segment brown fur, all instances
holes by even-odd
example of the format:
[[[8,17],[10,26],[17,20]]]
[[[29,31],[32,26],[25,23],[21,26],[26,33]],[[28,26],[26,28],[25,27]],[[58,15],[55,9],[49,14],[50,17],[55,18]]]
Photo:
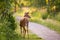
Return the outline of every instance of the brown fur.
[[[21,33],[23,36],[24,38],[27,32],[28,35],[28,25],[29,21],[27,17],[24,17],[24,18],[20,20],[20,25]],[[23,31],[22,32],[22,30],[23,30]]]

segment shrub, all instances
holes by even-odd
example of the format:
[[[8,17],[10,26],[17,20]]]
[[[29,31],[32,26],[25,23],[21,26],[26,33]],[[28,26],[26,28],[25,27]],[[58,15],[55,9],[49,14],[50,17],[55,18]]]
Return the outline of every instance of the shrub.
[[[47,19],[48,15],[48,13],[44,13],[46,14],[42,14],[42,19]]]

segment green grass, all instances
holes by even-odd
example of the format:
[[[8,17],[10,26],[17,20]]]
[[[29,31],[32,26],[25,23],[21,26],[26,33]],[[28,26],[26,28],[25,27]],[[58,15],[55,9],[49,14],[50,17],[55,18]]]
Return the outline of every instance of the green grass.
[[[29,39],[27,35],[25,38],[19,38],[22,40],[44,40],[42,38],[38,37],[34,34],[29,34]]]
[[[23,37],[22,37],[20,33],[18,33],[20,36],[20,40],[44,40],[40,37],[39,37],[35,34],[29,32],[29,39],[27,34],[24,39]]]

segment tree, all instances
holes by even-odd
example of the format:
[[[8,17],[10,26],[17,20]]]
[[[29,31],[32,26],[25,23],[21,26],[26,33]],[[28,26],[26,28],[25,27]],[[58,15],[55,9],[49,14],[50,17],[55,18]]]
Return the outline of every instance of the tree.
[[[58,4],[60,4],[60,0],[46,0],[47,7],[47,11],[50,16],[54,16],[55,17],[58,13],[60,9],[60,7],[59,9],[60,5]]]
[[[0,9],[1,7],[0,12],[0,40],[17,40],[18,38],[17,34],[14,32],[14,31],[16,27],[15,19],[14,19],[13,15],[13,11],[11,11],[12,5],[13,2],[14,4],[14,0],[0,0]]]

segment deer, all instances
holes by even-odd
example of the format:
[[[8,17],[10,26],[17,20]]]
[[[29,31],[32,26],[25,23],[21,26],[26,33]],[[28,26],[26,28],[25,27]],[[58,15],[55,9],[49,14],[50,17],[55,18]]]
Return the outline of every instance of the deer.
[[[29,39],[29,33],[28,28],[29,22],[29,18],[31,18],[28,14],[30,13],[27,13],[29,12],[25,13],[24,17],[20,20],[20,25],[21,33],[25,39],[25,35],[27,34]]]

